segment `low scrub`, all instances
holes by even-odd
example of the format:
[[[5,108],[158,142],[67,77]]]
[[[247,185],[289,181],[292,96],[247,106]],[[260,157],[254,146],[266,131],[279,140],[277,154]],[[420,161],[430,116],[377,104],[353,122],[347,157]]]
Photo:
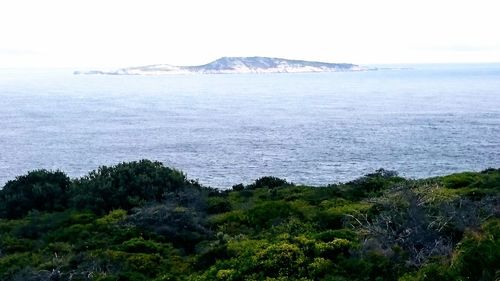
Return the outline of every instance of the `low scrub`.
[[[0,191],[0,280],[13,281],[26,280],[95,281],[142,280],[360,280],[418,281],[429,280],[497,280],[500,276],[500,169],[489,169],[479,173],[466,172],[427,179],[411,180],[400,177],[395,172],[381,169],[350,182],[318,187],[297,185],[276,177],[263,177],[248,185],[236,184],[232,190],[221,191],[206,187],[186,178],[183,173],[157,162],[142,160],[98,169],[83,177],[71,180],[61,171],[36,170],[9,181]]]

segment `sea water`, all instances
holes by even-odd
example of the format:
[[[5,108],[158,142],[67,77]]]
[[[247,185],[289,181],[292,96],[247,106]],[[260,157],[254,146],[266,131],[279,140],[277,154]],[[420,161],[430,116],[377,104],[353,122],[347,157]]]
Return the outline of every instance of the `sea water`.
[[[500,64],[469,65],[413,65],[406,69],[381,69],[377,71],[325,73],[140,76],[73,75],[73,69],[0,69],[0,185],[33,169],[60,169],[72,177],[82,176],[102,165],[110,165],[144,158],[161,161],[167,166],[182,170],[191,178],[213,187],[226,188],[238,183],[249,183],[259,177],[269,175],[285,178],[295,183],[319,185],[351,180],[380,168],[395,170],[405,177],[417,178],[441,175],[466,170],[478,171],[490,167],[500,167]]]

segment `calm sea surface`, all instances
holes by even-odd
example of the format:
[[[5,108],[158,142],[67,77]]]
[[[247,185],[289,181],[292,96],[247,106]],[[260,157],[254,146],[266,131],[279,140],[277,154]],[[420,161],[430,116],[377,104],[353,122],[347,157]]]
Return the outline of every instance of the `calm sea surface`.
[[[224,188],[240,182],[247,183],[261,176],[274,175],[298,183],[318,185],[350,180],[379,168],[394,169],[404,176],[418,178],[466,170],[479,170],[491,167],[500,167],[500,64],[492,65],[464,65],[414,66],[407,70],[384,70],[365,72],[298,74],[160,76],[115,76],[73,75],[71,70],[0,70],[0,186],[10,179],[34,169],[61,169],[73,177],[84,175],[98,166],[145,158],[156,160],[184,171],[189,178],[198,179],[203,184]]]

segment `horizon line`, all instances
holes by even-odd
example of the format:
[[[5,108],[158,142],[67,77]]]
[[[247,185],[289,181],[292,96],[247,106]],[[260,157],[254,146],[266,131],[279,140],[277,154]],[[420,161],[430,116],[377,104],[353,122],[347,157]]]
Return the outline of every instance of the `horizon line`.
[[[500,64],[500,61],[487,61],[489,62],[482,61],[460,62],[390,62],[368,63],[335,62],[330,62],[314,60],[294,59],[285,59],[288,60],[298,60],[314,62],[319,62],[339,64],[352,64],[362,66],[390,65],[468,65],[491,64]],[[6,70],[9,69],[20,69],[18,70],[27,69],[64,69],[87,68],[121,68],[136,67],[158,65],[186,66],[200,66],[198,65],[175,65],[167,63],[155,63],[153,64],[138,64],[134,65],[128,64],[127,66],[121,65],[123,66],[80,66],[76,65],[72,66],[0,66],[0,69]],[[261,57],[265,56],[239,56],[230,58],[242,58]],[[268,58],[279,58],[277,57],[265,57]],[[219,59],[216,59],[209,62],[210,63]],[[220,57],[221,59],[226,57]],[[283,57],[278,59],[284,59]]]

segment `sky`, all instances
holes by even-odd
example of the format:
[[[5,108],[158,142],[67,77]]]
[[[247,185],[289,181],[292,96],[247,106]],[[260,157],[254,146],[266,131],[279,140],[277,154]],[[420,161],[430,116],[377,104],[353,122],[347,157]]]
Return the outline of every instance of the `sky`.
[[[0,0],[0,67],[121,67],[164,63],[176,65],[193,65],[204,64],[223,56],[264,56],[332,62],[342,62],[362,64],[403,63],[500,62],[500,0],[421,0],[417,1],[397,0],[323,0],[286,1],[276,0],[255,0],[249,1],[227,0],[134,0]]]

